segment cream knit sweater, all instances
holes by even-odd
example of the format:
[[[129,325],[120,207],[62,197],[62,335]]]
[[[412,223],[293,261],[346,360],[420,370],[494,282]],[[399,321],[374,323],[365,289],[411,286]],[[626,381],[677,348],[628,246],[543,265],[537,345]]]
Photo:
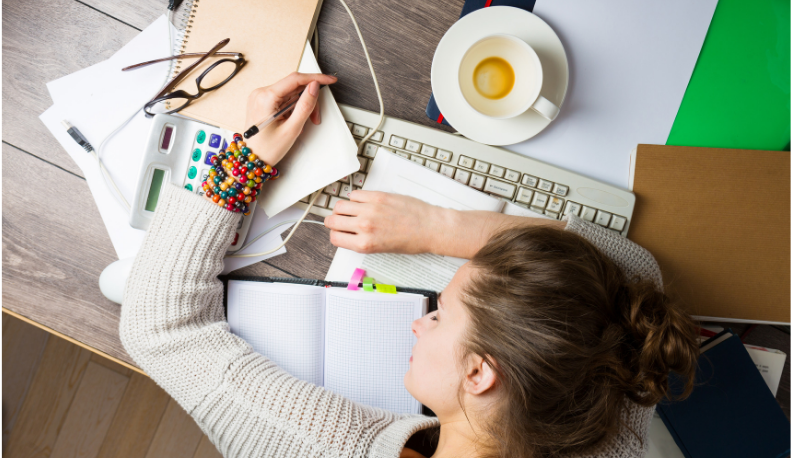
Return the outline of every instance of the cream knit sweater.
[[[122,307],[120,333],[123,345],[134,360],[189,413],[225,457],[398,457],[408,439],[418,431],[438,426],[436,418],[414,415],[401,415],[355,403],[317,386],[293,378],[263,355],[255,353],[249,344],[229,332],[223,309],[223,288],[216,276],[223,270],[223,255],[230,244],[240,216],[210,204],[198,195],[167,184],[160,197],[156,214],[128,278]],[[641,275],[662,284],[659,269],[650,253],[629,241],[606,230],[572,217],[566,229],[580,234],[605,252],[630,276]],[[626,458],[643,456],[647,446],[647,433],[654,409],[630,405],[623,413],[623,421],[643,439],[642,444],[626,428],[594,457]]]

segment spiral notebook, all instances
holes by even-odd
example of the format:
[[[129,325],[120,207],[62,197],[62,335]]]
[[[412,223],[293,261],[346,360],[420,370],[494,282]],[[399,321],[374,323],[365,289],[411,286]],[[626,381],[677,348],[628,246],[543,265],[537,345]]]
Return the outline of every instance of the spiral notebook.
[[[259,353],[267,357],[292,376],[324,388],[359,403],[403,414],[420,414],[422,407],[409,393],[403,385],[403,377],[409,369],[411,352],[416,340],[411,330],[411,323],[436,307],[436,292],[399,288],[396,294],[346,290],[346,283],[315,280],[257,277],[227,277],[225,294],[227,317],[231,332],[243,338]]]
[[[175,51],[179,54],[207,52],[223,39],[230,38],[230,42],[221,51],[242,53],[248,63],[234,78],[214,93],[199,99],[181,111],[180,114],[236,132],[246,131],[245,112],[247,97],[253,89],[270,85],[298,69],[306,41],[314,30],[323,0],[257,1],[253,2],[242,0],[193,0],[185,26],[184,34]],[[177,87],[193,94],[197,92],[195,78],[217,59],[208,59]],[[177,62],[173,69],[173,76],[192,63],[194,59]]]

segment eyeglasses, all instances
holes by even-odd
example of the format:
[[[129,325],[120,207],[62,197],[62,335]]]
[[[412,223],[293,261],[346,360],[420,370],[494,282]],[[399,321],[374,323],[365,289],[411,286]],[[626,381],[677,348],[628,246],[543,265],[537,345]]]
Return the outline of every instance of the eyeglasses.
[[[140,68],[156,63],[174,59],[195,58],[201,58],[182,71],[145,105],[144,110],[148,117],[158,113],[172,114],[182,110],[205,93],[218,89],[232,79],[246,63],[241,53],[219,52],[231,40],[228,38],[221,41],[206,53],[188,53],[150,61],[130,66],[122,69],[124,71]],[[214,63],[201,73],[196,80],[198,94],[190,94],[183,90],[172,91],[181,82],[185,79],[188,74],[207,59],[214,56],[229,56]]]

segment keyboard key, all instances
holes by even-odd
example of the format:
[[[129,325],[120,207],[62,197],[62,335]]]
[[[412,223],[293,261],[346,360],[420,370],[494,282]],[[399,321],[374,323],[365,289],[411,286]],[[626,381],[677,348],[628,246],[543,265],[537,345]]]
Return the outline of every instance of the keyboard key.
[[[471,168],[473,168],[474,162],[474,160],[468,157],[464,156],[460,156],[458,161],[458,165],[462,167]]]
[[[413,154],[410,159],[412,161],[417,163],[421,165],[424,165],[425,161],[425,159],[419,155]]]
[[[476,161],[474,168],[477,171],[483,173],[488,173],[490,164],[485,162],[480,161]]]
[[[566,196],[568,192],[568,187],[564,185],[556,184],[555,184],[552,192],[558,195],[562,196]]]
[[[334,207],[336,204],[338,202],[342,200],[347,200],[349,199],[344,199],[339,197],[333,196],[330,198],[329,204],[327,208],[332,209],[334,209]]]
[[[367,176],[365,173],[361,173],[357,172],[359,173],[354,173],[352,176],[352,184],[355,186],[362,187],[364,184],[365,180]]]
[[[441,161],[448,162],[451,160],[452,156],[452,152],[447,151],[445,150],[439,149],[437,152],[436,158],[440,160]]]
[[[494,176],[499,177],[497,178],[502,178],[505,172],[505,168],[495,165],[491,165],[489,173]]]
[[[426,156],[431,157],[435,157],[437,149],[435,147],[424,144],[421,149],[420,153]]]
[[[407,153],[400,151],[396,151],[395,154],[401,157],[408,159],[410,159],[410,155]]]
[[[330,195],[336,196],[339,192],[341,184],[340,182],[336,182],[329,185],[324,188],[324,192]]]
[[[581,212],[579,216],[586,221],[591,222],[594,220],[596,209],[591,207],[583,206]]]
[[[419,152],[422,145],[419,143],[411,140],[407,140],[406,143],[405,148],[406,150],[414,153],[418,153]]]
[[[518,182],[520,178],[520,172],[508,169],[507,168],[505,175],[505,179],[506,179],[513,182]]]
[[[545,215],[558,220],[559,214],[551,211],[546,210],[548,211],[545,211]]]
[[[338,180],[342,183],[349,183],[350,181],[350,180],[349,176],[346,176]]]
[[[365,172],[367,173],[370,172],[371,169],[374,162],[374,160],[372,159],[370,159],[367,164]]]
[[[339,196],[344,198],[346,199],[350,199],[350,193],[351,193],[353,189],[351,185],[349,184],[344,184],[343,186],[342,184],[340,191]]]
[[[522,177],[522,184],[526,186],[533,187],[535,188],[537,186],[538,180],[537,178],[526,174]]]
[[[314,205],[324,208],[326,208],[327,205],[329,201],[329,197],[326,193],[321,193],[316,199]]]
[[[579,216],[582,206],[579,204],[575,202],[568,201],[564,212],[564,215],[572,214],[576,216]]]
[[[445,164],[442,164],[438,172],[450,178],[453,178],[455,167],[450,166]]]
[[[563,207],[564,200],[560,198],[552,196],[549,199],[547,207],[547,212],[552,212],[559,213]]]
[[[554,183],[551,182],[546,180],[540,179],[537,187],[542,190],[549,192],[552,190],[553,186]]]
[[[530,204],[533,196],[534,191],[523,187],[519,187],[519,191],[516,197],[516,201],[522,202],[526,204]]]
[[[358,156],[358,160],[360,164],[359,171],[365,171],[368,161],[369,160],[364,157]]]
[[[611,221],[609,225],[609,228],[619,232],[623,230],[625,226],[626,222],[626,218],[623,217],[618,215],[613,215]]]
[[[363,155],[369,157],[369,158],[373,158],[375,157],[379,147],[380,146],[372,143],[366,143],[366,144],[363,150]]]
[[[486,177],[481,175],[475,174],[473,173],[470,180],[469,185],[470,186],[476,189],[481,190],[483,189],[485,183],[485,179]]]
[[[360,137],[364,137],[368,132],[368,128],[360,125],[354,124],[352,130],[352,134],[355,136]]]
[[[440,164],[434,161],[428,160],[426,160],[425,165],[427,167],[436,172],[438,172]]]
[[[369,140],[379,142],[381,142],[383,138],[383,133],[382,131],[378,131],[374,133]]]
[[[305,203],[309,203],[310,201],[310,196],[306,196],[299,200],[299,202]]]
[[[547,204],[549,196],[542,193],[537,192],[536,191],[530,206],[537,208],[544,209]]]
[[[405,145],[406,141],[404,138],[399,137],[392,135],[390,139],[389,145],[400,149],[403,149]]]
[[[610,213],[599,210],[597,214],[594,222],[597,224],[602,226],[607,227],[610,221],[611,214]]]
[[[454,176],[454,180],[466,185],[468,183],[470,176],[470,172],[462,169],[457,169]]]
[[[484,188],[484,192],[488,192],[494,194],[510,199],[512,198],[516,189],[516,186],[500,181],[489,178],[487,178],[486,183]]]
[[[350,131],[353,131],[353,127],[354,127],[353,123],[347,121],[346,124]]]

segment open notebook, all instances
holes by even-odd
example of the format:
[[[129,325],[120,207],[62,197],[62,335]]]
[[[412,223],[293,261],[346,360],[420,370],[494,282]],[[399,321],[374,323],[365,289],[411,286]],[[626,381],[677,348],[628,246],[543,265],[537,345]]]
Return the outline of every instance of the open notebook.
[[[356,402],[404,414],[421,414],[421,406],[404,387],[403,378],[409,368],[409,361],[415,338],[411,330],[411,322],[429,312],[430,299],[422,294],[399,292],[395,294],[348,290],[344,287],[325,287],[325,282],[313,281],[315,285],[259,281],[228,279],[226,290],[227,318],[232,332],[250,343],[255,351],[269,358],[294,377],[316,384]]]

